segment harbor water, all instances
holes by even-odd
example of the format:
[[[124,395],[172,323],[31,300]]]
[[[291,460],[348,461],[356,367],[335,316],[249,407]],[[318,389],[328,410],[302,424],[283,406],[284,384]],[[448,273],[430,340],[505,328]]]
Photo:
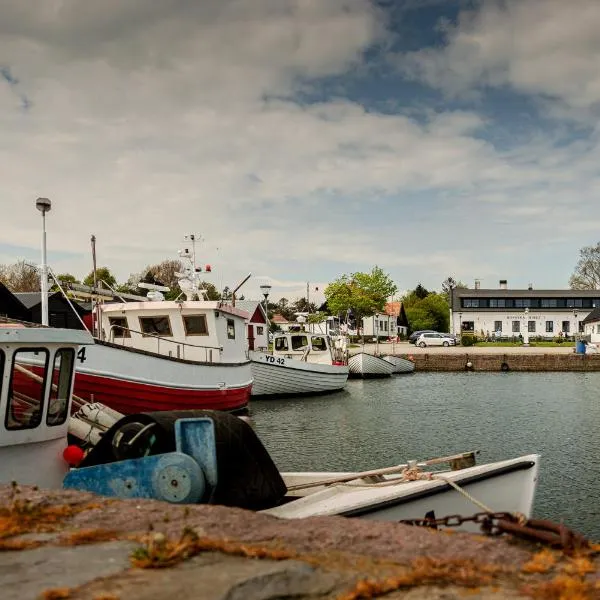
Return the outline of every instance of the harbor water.
[[[532,453],[541,453],[541,467],[533,516],[564,523],[596,540],[600,539],[600,373],[564,373],[418,373],[379,380],[350,380],[343,391],[331,395],[252,402],[251,415],[255,429],[281,471],[309,470],[346,471],[366,470],[403,463],[408,459],[424,459],[479,449],[478,463],[491,462]]]

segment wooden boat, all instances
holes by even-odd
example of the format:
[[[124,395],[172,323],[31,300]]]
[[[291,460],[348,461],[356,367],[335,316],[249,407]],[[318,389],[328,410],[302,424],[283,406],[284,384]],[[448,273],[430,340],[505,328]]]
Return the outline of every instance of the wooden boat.
[[[390,362],[379,357],[365,352],[360,352],[351,356],[348,362],[350,373],[349,377],[358,378],[375,378],[390,377],[394,369],[394,365]]]
[[[273,353],[255,352],[250,353],[253,381],[252,396],[279,397],[286,396],[311,395],[332,392],[343,388],[348,378],[349,368],[345,361],[345,350],[341,347],[336,347],[328,335],[303,332],[279,333],[273,337]]]
[[[91,335],[84,331],[43,327],[0,320],[0,327],[0,478],[0,482],[6,483],[11,482],[55,488],[60,487],[69,467],[62,454],[66,448],[76,357],[87,345],[94,344]]]
[[[391,363],[394,367],[393,374],[410,373],[414,372],[415,368],[415,363],[407,359],[393,355],[383,355],[381,358]]]
[[[110,496],[155,498],[177,503],[215,503],[260,511],[270,515],[288,519],[332,515],[382,520],[437,518],[458,514],[467,516],[479,512],[510,512],[530,516],[538,478],[539,455],[533,454],[476,466],[473,452],[363,472],[343,473],[280,473],[259,439],[248,424],[233,415],[211,411],[180,411],[126,416],[106,432],[78,469],[71,471],[65,480],[65,487],[90,491]],[[121,485],[124,480],[130,480],[130,486]]]

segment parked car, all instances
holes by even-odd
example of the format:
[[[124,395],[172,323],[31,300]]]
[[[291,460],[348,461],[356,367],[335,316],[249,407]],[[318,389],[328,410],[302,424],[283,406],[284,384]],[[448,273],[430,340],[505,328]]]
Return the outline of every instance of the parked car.
[[[452,346],[456,345],[456,339],[452,336],[448,334],[441,333],[435,332],[424,332],[417,338],[416,345],[422,348],[429,346]]]
[[[419,330],[415,331],[410,335],[408,339],[409,343],[415,344],[420,335],[424,333],[438,333],[434,330]]]

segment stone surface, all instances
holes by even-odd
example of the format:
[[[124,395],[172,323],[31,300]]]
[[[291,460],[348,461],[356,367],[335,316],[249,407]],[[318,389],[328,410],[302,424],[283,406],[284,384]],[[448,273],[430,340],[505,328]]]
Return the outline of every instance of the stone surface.
[[[15,510],[15,492],[8,486],[0,487],[0,587],[2,600],[27,600],[68,598],[72,600],[180,600],[272,600],[279,598],[352,600],[375,597],[384,590],[387,598],[450,600],[467,597],[480,600],[546,597],[543,585],[572,585],[578,600],[591,600],[600,597],[600,559],[592,552],[572,557],[556,552],[539,557],[540,547],[508,537],[492,538],[468,534],[439,532],[392,523],[336,517],[324,517],[290,521],[238,509],[208,505],[180,506],[151,501],[105,499],[70,490],[55,492],[22,488],[18,496],[20,502],[27,501],[27,513]],[[167,568],[135,569],[130,560],[133,551],[142,548],[147,552],[159,548],[180,559]],[[195,530],[199,540],[189,536]],[[34,549],[26,544],[42,544]],[[13,535],[15,522],[19,533]]]

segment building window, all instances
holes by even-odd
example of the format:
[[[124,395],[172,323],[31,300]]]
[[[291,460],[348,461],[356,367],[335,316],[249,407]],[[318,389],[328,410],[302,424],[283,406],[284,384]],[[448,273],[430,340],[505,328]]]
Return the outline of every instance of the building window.
[[[227,335],[228,339],[235,339],[235,323],[234,319],[227,319]]]
[[[468,308],[479,308],[479,299],[465,298],[463,300],[463,307]]]
[[[600,324],[597,324],[596,327],[596,333],[600,333]]]
[[[48,370],[49,352],[44,349],[34,349],[30,350],[22,350],[15,352],[13,360],[13,366],[8,394],[7,412],[5,418],[5,427],[10,430],[33,429],[40,425],[42,416],[46,383],[46,377]],[[32,373],[31,362],[38,367],[42,361],[42,378],[34,379],[26,373]]]
[[[528,332],[531,333],[535,333],[536,331],[536,321],[528,321]]]
[[[474,330],[474,321],[463,321],[462,324],[462,331],[473,332]]]
[[[498,333],[501,333],[502,331],[502,321],[494,321],[494,331]]]
[[[264,335],[264,326],[257,326],[256,331],[257,331],[257,335]]]
[[[131,336],[128,326],[127,319],[126,317],[108,317],[111,334],[110,335],[111,339],[118,338],[130,338]]]
[[[555,298],[542,298],[541,301],[541,307],[544,308],[556,308],[557,306],[557,299]]]
[[[185,315],[182,317],[183,319],[185,334],[187,336],[200,335],[204,336],[208,335],[207,319],[205,315]]]
[[[492,308],[504,308],[506,304],[505,299],[501,298],[503,299],[490,299],[489,302],[489,306]]]
[[[512,321],[512,332],[515,333],[519,333],[520,331],[520,321]]]
[[[172,333],[170,325],[170,321],[168,316],[154,316],[150,317],[139,317],[140,327],[142,332],[149,335],[171,337]]]
[[[562,321],[562,329],[563,333],[568,334],[570,330],[570,322],[568,321]]]
[[[545,329],[546,333],[552,333],[553,331],[553,321],[546,321],[545,325]]]
[[[52,385],[50,390],[47,416],[46,420],[47,426],[55,426],[62,425],[66,420],[68,416],[69,400],[73,369],[75,358],[75,353],[73,349],[64,348],[58,350],[55,355],[52,376]]]

